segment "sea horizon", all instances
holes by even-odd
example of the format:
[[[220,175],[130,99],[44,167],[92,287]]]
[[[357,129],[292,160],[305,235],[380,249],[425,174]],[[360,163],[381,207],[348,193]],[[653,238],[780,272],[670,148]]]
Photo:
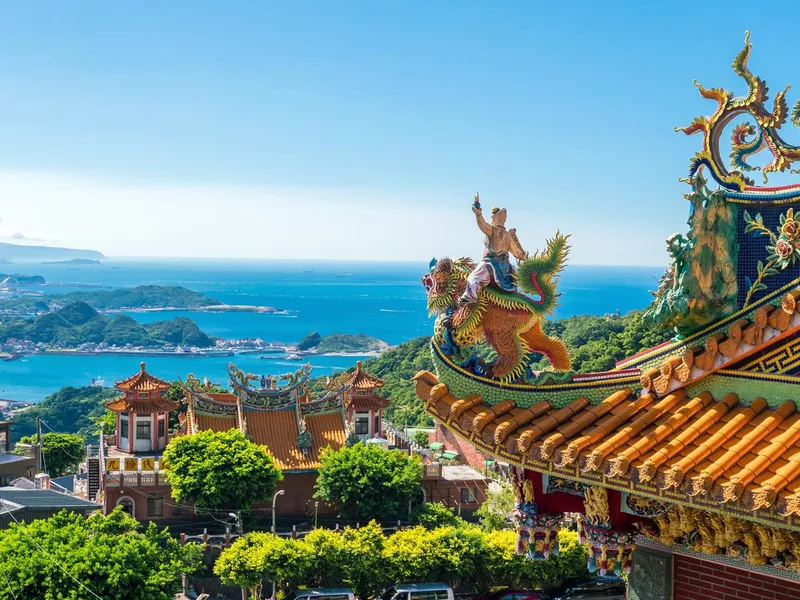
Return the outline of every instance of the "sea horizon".
[[[20,274],[44,276],[48,284],[25,288],[53,295],[88,289],[111,289],[141,285],[179,285],[229,304],[271,306],[287,312],[280,314],[248,313],[217,313],[183,310],[124,313],[142,323],[178,317],[192,318],[205,333],[227,339],[260,338],[267,342],[295,343],[314,330],[325,336],[333,333],[366,334],[395,346],[411,339],[432,334],[432,321],[427,313],[425,294],[420,281],[429,264],[403,261],[316,261],[297,259],[125,259],[121,260],[103,259],[100,264],[42,264],[35,260],[0,266],[1,270],[14,265]],[[657,288],[657,279],[663,272],[660,267],[568,265],[558,281],[559,302],[554,319],[586,314],[622,314],[649,306],[652,297],[648,290]],[[88,385],[92,379],[101,378],[108,383],[125,378],[136,370],[141,359],[133,356],[76,356],[30,355],[15,361],[0,362],[0,398],[36,402],[65,385]],[[259,355],[239,355],[231,357],[147,357],[148,368],[155,374],[170,379],[191,374],[227,384],[226,368],[231,359],[249,372],[277,374],[296,369],[298,363],[273,357],[261,359]],[[309,358],[316,375],[328,375],[353,366],[359,356],[314,357]]]

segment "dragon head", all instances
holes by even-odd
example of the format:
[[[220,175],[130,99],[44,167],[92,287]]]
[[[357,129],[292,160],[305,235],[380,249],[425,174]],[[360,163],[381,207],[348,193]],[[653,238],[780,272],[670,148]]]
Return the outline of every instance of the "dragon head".
[[[448,258],[433,259],[430,264],[430,271],[422,277],[422,283],[427,295],[429,314],[434,315],[442,313],[449,307],[457,304],[458,299],[465,290],[467,277],[475,265],[470,259],[462,258],[455,260]]]

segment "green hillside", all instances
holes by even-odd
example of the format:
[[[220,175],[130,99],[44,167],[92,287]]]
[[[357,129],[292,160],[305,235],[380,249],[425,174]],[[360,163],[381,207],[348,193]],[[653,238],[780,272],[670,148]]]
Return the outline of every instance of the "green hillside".
[[[12,339],[25,340],[64,348],[72,348],[87,343],[123,346],[127,345],[156,347],[167,344],[209,347],[214,343],[191,319],[181,317],[142,325],[130,317],[123,315],[117,315],[112,318],[101,315],[85,302],[73,302],[57,310],[30,319],[14,318],[0,323],[0,343]]]
[[[617,361],[667,340],[668,332],[643,324],[641,311],[635,311],[623,316],[617,315],[594,316],[590,315],[578,316],[546,322],[544,329],[548,334],[560,337],[568,346],[574,369],[582,373],[608,370],[613,368]],[[385,352],[379,357],[364,361],[363,365],[366,371],[384,380],[385,385],[379,392],[393,400],[384,413],[385,418],[397,426],[431,426],[433,420],[425,413],[423,403],[416,398],[411,378],[420,370],[433,370],[428,337],[421,337],[401,344]],[[537,366],[543,369],[548,366],[545,359]]]
[[[61,296],[55,296],[48,298],[52,302],[57,302],[63,304],[75,302],[84,302],[99,310],[110,310],[154,308],[193,308],[216,305],[221,303],[217,300],[180,286],[143,285],[129,288],[123,288],[112,290],[102,290],[74,292]]]

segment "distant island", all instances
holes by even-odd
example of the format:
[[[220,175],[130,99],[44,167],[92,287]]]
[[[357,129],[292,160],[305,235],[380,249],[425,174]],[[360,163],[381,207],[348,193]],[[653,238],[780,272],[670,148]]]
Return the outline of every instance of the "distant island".
[[[107,318],[86,303],[78,301],[70,303],[55,311],[46,313],[31,319],[13,318],[0,322],[0,343],[15,346],[10,350],[20,352],[35,350],[83,349],[93,353],[114,347],[147,349],[183,346],[199,348],[209,348],[215,343],[191,319],[177,318],[145,324],[141,324],[130,317],[122,315]]]
[[[142,285],[134,287],[109,290],[97,290],[73,292],[67,294],[39,296],[21,295],[0,299],[0,315],[17,316],[32,316],[52,311],[74,302],[84,302],[101,313],[122,312],[185,310],[217,312],[258,312],[272,314],[286,314],[282,309],[266,306],[229,305],[201,293],[179,286]],[[25,284],[44,283],[44,278],[30,275]],[[12,276],[23,286],[22,280],[16,278],[24,276]]]
[[[101,265],[100,261],[95,259],[75,258],[71,259],[50,261],[42,261],[42,264],[59,265]]]
[[[362,334],[332,334],[324,337],[315,331],[305,336],[296,346],[298,351],[309,354],[344,355],[378,355],[390,348],[389,344],[377,338]]]
[[[81,259],[92,259],[94,260],[106,258],[103,254],[95,250],[79,249],[74,249],[59,247],[24,245],[15,244],[4,242],[0,242],[0,259],[11,260],[58,260]]]
[[[191,309],[222,304],[220,301],[195,291],[179,286],[143,285],[129,288],[122,288],[111,290],[99,290],[72,292],[64,295],[48,297],[52,302],[70,303],[75,302],[84,302],[99,311],[114,311],[134,309]]]

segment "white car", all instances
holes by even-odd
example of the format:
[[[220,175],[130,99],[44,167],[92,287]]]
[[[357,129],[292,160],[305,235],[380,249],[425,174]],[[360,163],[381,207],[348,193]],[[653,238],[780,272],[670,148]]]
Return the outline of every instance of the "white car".
[[[452,588],[445,584],[431,583],[433,584],[400,584],[389,588],[380,596],[381,600],[454,600],[454,596]]]
[[[348,589],[328,588],[311,588],[309,589],[300,589],[296,590],[291,594],[284,600],[355,600],[355,596],[352,590]]]

